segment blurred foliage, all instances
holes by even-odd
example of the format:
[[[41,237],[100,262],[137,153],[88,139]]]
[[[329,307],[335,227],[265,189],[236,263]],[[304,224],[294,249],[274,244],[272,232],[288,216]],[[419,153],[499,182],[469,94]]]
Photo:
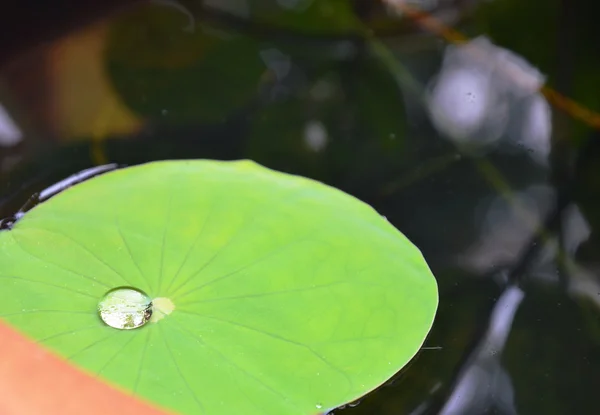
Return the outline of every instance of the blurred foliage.
[[[474,12],[469,29],[470,35],[475,36],[483,33],[494,41],[493,42],[526,58],[531,64],[540,69],[543,73],[548,74],[555,71],[557,63],[555,46],[558,39],[557,34],[560,0],[535,1],[501,0],[480,3]]]
[[[72,37],[60,40],[52,50],[52,63],[50,75],[54,79],[53,122],[57,134],[65,139],[86,139],[91,136],[95,138],[103,138],[109,135],[130,134],[138,129],[141,123],[128,107],[124,104],[120,95],[113,87],[112,82],[103,69],[104,61],[103,53],[108,32],[108,24],[99,24],[78,32]]]
[[[159,119],[166,123],[221,123],[232,113],[249,104],[256,93],[267,69],[260,58],[258,43],[248,37],[222,34],[216,31],[205,30],[190,23],[189,18],[176,9],[165,7],[148,6],[139,9],[135,9],[119,18],[113,25],[106,52],[106,64],[115,86],[126,103],[144,119]]]
[[[393,168],[409,159],[410,147],[405,147],[405,114],[401,93],[394,79],[375,60],[361,60],[328,65],[324,71],[319,71],[308,79],[306,87],[281,100],[275,100],[261,108],[252,119],[248,144],[248,156],[277,169],[297,172],[326,181],[336,180],[341,176],[347,176],[345,187],[361,188],[366,183],[377,183],[379,179],[377,171]],[[371,160],[379,160],[374,165]]]
[[[482,3],[474,12],[469,29],[474,35],[484,33],[500,45],[523,56],[548,76],[548,84],[578,102],[600,113],[600,96],[595,88],[589,86],[600,83],[600,53],[598,42],[589,40],[597,38],[596,20],[600,10],[600,3],[592,1],[562,1],[558,0],[535,1],[502,0]],[[590,127],[578,122],[572,126],[567,140],[576,145],[586,140]]]
[[[356,33],[360,31],[360,22],[354,12],[353,0],[323,0],[319,1],[307,0],[262,0],[246,3],[248,8],[247,18],[259,24],[264,23],[280,26],[306,33]]]
[[[569,56],[573,69],[572,74],[573,90],[571,94],[577,100],[600,113],[600,95],[595,87],[589,87],[592,85],[597,85],[600,81],[600,74],[598,70],[600,66],[600,44],[596,40],[598,35],[597,22],[600,11],[600,3],[592,1],[581,1],[577,2],[564,2],[566,7],[573,8],[568,13],[573,15],[574,25],[570,28],[573,32],[568,39],[572,41],[569,45],[570,50],[572,47],[572,56]]]

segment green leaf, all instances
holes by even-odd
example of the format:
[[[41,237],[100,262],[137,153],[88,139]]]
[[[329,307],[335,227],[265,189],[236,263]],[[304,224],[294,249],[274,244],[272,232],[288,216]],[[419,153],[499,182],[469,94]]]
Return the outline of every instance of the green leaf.
[[[287,7],[283,7],[281,1],[273,0],[264,0],[259,2],[249,2],[250,19],[257,22],[271,24],[306,33],[324,33],[337,34],[360,33],[362,26],[361,21],[354,11],[352,1],[348,0],[322,0],[318,1],[308,0],[289,1]]]
[[[311,180],[273,171],[248,161],[226,162],[196,160],[155,162],[110,172],[74,186],[30,210],[9,230],[0,232],[0,282],[0,316],[10,324],[73,363],[145,399],[182,414],[232,415],[319,414],[356,399],[383,383],[406,364],[419,349],[431,327],[438,304],[437,284],[418,249],[371,207],[342,192]],[[111,326],[99,319],[98,305],[104,314],[111,307],[121,307],[128,298],[135,302],[132,309],[147,310],[145,298],[130,292],[114,296],[114,288],[133,287],[152,298],[152,317]]]
[[[390,74],[379,62],[370,60],[366,61],[362,60],[356,65],[347,82],[352,85],[356,100],[357,114],[370,129],[370,135],[387,150],[395,153],[396,158],[401,159],[402,139],[406,137],[406,113],[403,103],[403,96],[398,84]]]
[[[113,23],[106,51],[106,67],[115,88],[129,108],[141,116],[170,124],[205,123],[221,123],[234,113],[241,110],[252,101],[263,81],[267,69],[260,57],[260,45],[258,41],[241,35],[227,35],[201,26],[186,32],[187,17],[175,9],[146,6],[125,15]]]

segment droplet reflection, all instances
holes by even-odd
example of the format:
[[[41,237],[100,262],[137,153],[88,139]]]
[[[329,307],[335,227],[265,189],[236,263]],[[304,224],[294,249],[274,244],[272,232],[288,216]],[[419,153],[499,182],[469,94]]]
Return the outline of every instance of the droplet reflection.
[[[149,296],[137,289],[126,287],[121,287],[108,291],[98,304],[98,311],[101,319],[109,326],[119,329],[134,329],[142,326],[149,321],[152,315],[152,302]]]

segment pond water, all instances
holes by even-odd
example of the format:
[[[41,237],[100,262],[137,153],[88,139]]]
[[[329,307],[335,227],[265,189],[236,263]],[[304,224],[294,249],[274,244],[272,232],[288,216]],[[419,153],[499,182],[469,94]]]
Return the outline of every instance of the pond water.
[[[132,165],[152,160],[198,158],[229,160],[247,158],[274,169],[314,178],[343,190],[371,204],[423,251],[440,286],[440,308],[432,331],[419,355],[389,384],[366,396],[359,404],[336,410],[340,414],[598,414],[596,394],[600,367],[600,244],[598,238],[600,187],[600,137],[595,130],[600,127],[600,53],[595,21],[600,5],[592,1],[505,0],[359,1],[274,0],[182,1],[162,0],[151,2],[96,2],[97,6],[41,9],[26,24],[21,9],[3,11],[4,34],[0,59],[0,218],[16,212],[30,195],[84,168],[109,163]]]

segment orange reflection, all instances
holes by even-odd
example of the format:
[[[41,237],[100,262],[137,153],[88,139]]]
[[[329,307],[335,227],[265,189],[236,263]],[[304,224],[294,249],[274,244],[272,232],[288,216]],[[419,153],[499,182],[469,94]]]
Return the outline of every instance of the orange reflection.
[[[0,361],[0,414],[7,415],[41,414],[50,415],[93,415],[116,414],[143,415],[169,415],[164,412],[141,400],[113,387],[106,383],[87,374],[28,339],[4,323],[0,320],[0,355],[5,356]]]

